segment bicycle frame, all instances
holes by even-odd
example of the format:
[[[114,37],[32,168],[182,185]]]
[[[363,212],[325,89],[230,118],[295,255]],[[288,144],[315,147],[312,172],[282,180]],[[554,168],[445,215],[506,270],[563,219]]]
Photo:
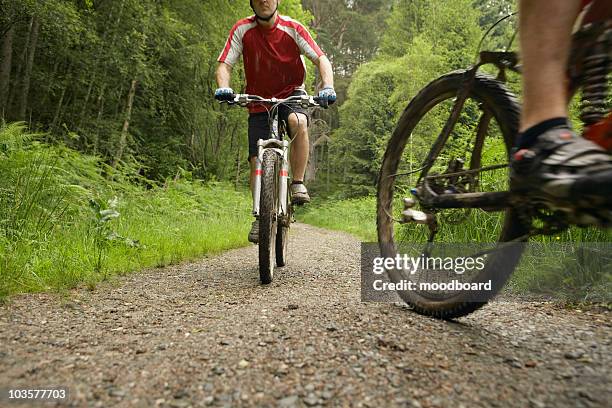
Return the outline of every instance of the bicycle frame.
[[[467,176],[480,172],[500,167],[498,166],[481,168],[481,163],[473,159],[469,165],[469,169],[457,172],[450,169],[445,174],[437,176],[426,176],[418,181],[418,187],[412,191],[424,207],[437,208],[479,208],[489,211],[498,211],[516,205],[521,198],[514,195],[509,192],[471,192],[455,194],[438,194],[432,190],[429,181],[438,178],[445,178]],[[481,66],[489,64],[496,66],[499,71],[497,77],[498,81],[505,82],[507,70],[521,73],[518,58],[515,52],[496,52],[482,51],[476,64],[465,71],[463,85],[458,93],[449,118],[419,171],[428,172],[441,149],[446,143],[457,122],[472,87],[475,76]],[[581,29],[574,35],[572,52],[569,65],[568,74],[570,81],[568,94],[571,98],[578,86],[585,86],[585,79],[588,66],[584,62],[588,56],[586,51],[592,49],[592,44],[599,39],[604,31],[608,33],[612,24],[609,19],[605,26],[594,29],[592,25],[584,24],[594,20],[592,18],[582,22]],[[585,125],[585,137],[600,143],[604,147],[609,149],[610,145],[603,145],[602,140],[611,143],[609,133],[612,129],[612,114],[608,113],[606,118],[599,122],[591,121],[583,114],[581,119]],[[488,113],[484,112],[478,122],[475,144],[475,151],[480,151],[483,146],[485,134],[482,130],[487,128],[491,118]],[[603,103],[601,96],[597,94],[597,98],[589,98]],[[604,2],[595,1],[596,6]],[[478,185],[476,180],[474,186]]]
[[[437,208],[481,208],[493,211],[498,211],[513,205],[510,192],[473,192],[454,194],[436,194],[429,185],[427,181],[437,178],[444,178],[474,174],[488,169],[480,167],[481,163],[472,159],[469,170],[453,171],[437,176],[427,176],[418,182],[419,187],[412,191],[413,195],[417,196],[421,204],[426,207]],[[465,71],[465,77],[463,86],[459,91],[449,118],[419,171],[428,172],[440,151],[447,141],[459,118],[461,112],[468,97],[478,70],[482,65],[493,64],[499,69],[497,80],[505,81],[506,69],[517,71],[518,58],[514,52],[494,52],[482,51],[479,60],[473,67]],[[478,121],[475,148],[481,150],[483,146],[487,128],[491,117],[489,113],[485,112]],[[501,166],[492,166],[496,169]]]
[[[261,180],[262,172],[262,165],[264,152],[271,149],[281,158],[282,162],[278,175],[279,185],[277,193],[277,216],[284,217],[289,215],[289,209],[287,204],[289,169],[288,150],[290,142],[286,140],[281,140],[280,136],[281,128],[279,125],[278,109],[273,108],[270,128],[271,138],[266,140],[259,139],[257,143],[258,151],[256,158],[256,165],[254,187],[254,198],[252,214],[257,218],[260,214]],[[244,94],[234,95],[232,100],[225,102],[231,105],[236,104],[245,107],[250,103],[266,103],[274,105],[275,107],[281,104],[298,104],[304,108],[317,107],[327,107],[327,104],[318,98],[306,95],[291,96],[285,99],[272,98],[268,99],[257,96]]]

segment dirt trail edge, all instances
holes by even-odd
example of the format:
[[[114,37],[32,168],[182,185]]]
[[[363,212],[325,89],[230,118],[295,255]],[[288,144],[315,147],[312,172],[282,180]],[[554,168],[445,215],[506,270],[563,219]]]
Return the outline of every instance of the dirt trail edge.
[[[396,304],[360,303],[359,242],[351,236],[298,224],[291,231],[289,265],[278,272],[273,284],[263,288],[258,282],[256,246],[235,250],[199,262],[143,272],[120,278],[118,283],[99,286],[94,292],[76,290],[68,300],[52,295],[22,295],[0,309],[0,388],[32,388],[62,385],[69,387],[70,400],[59,405],[105,407],[275,406],[454,407],[604,407],[612,400],[611,315],[563,310],[546,303],[494,302],[471,316],[455,322],[443,322],[421,317]]]

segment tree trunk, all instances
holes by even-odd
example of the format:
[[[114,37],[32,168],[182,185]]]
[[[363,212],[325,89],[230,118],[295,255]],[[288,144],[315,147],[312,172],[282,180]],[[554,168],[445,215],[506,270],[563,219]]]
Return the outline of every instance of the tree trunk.
[[[215,158],[218,158],[219,149],[220,149],[222,135],[224,134],[224,130],[228,129],[227,128],[226,125],[225,120],[218,120],[217,130],[215,139],[212,143],[212,153]]]
[[[129,126],[133,104],[133,100],[136,92],[137,80],[133,78],[131,85],[128,95],[125,117],[121,134],[119,142],[118,150],[113,162],[113,167],[115,167],[122,158],[127,142],[127,138]]]
[[[208,162],[207,158],[208,146],[210,130],[210,127],[208,127],[201,133],[203,134],[204,144],[202,154],[202,163],[204,166],[204,168],[205,172],[208,167]]]
[[[95,80],[95,76],[90,82],[88,88],[85,99],[83,102],[78,122],[78,126],[80,127],[84,121],[87,110],[87,106],[89,101]],[[79,99],[75,98],[75,102]]]
[[[108,64],[107,64],[101,77],[100,86],[100,91],[97,98],[97,104],[98,108],[97,121],[99,123],[101,119],[103,114],[104,104],[104,96],[106,88],[106,84],[108,71]],[[124,7],[125,1],[121,1],[120,7],[115,24],[115,27],[119,27],[121,20],[122,12]],[[103,35],[103,40],[106,41],[110,27],[110,22]],[[114,44],[116,40],[116,32],[114,32],[109,44]],[[108,20],[111,21],[113,17],[113,10],[111,7]]]
[[[103,80],[102,84],[97,100],[98,108],[97,121],[99,122],[101,119],[103,114],[104,106],[104,98],[105,88],[106,86],[104,81]]]
[[[56,130],[60,117],[61,110],[63,103],[66,91],[68,87],[67,83],[63,86],[62,90],[59,101],[58,101],[56,109],[53,120],[51,125],[51,129],[54,131]]]
[[[304,178],[306,182],[313,181],[315,180],[316,166],[316,152],[314,146],[315,138],[319,135],[313,134],[315,130],[319,127],[310,126],[309,131],[309,156],[305,172]],[[311,122],[313,125],[320,116],[320,112],[316,109],[311,116]],[[315,76],[315,81],[319,83],[315,87],[322,88],[320,77],[318,70]]]
[[[314,138],[310,134],[309,141],[309,158],[306,169],[305,174],[305,181],[307,182],[314,181],[316,177],[316,150],[314,146]]]
[[[195,164],[196,162],[195,141],[195,130],[192,126],[191,131],[191,135],[189,143],[190,160],[192,164]]]
[[[7,101],[8,103],[8,95],[10,83],[10,78],[12,63],[12,53],[13,43],[14,27],[11,25],[2,40],[2,54],[1,52],[2,61],[0,65],[0,113],[1,117],[6,117],[8,110]]]
[[[229,152],[231,152],[235,149],[233,149],[234,141],[238,132],[238,123],[235,123],[231,130],[231,137],[230,148]],[[222,160],[223,164],[222,173],[221,177],[225,178],[228,173],[228,165],[230,165],[229,160],[225,159],[225,155],[224,154]],[[229,171],[231,175],[231,168]]]
[[[34,18],[32,17],[28,25],[28,29],[27,34],[23,42],[19,56],[16,61],[16,65],[14,70],[13,81],[14,85],[9,87],[9,90],[7,106],[11,107],[15,107],[15,100],[20,89],[22,82],[24,67],[26,65],[26,61],[28,48],[27,46],[32,33],[32,30]]]
[[[328,143],[326,149],[327,164],[326,169],[327,169],[326,176],[326,192],[328,192],[330,191],[329,186],[330,188],[330,175],[331,171],[330,164],[330,146]]]
[[[240,177],[241,163],[242,162],[241,158],[240,149],[237,149],[237,156],[236,161],[237,159],[237,164],[235,180],[235,187],[238,188],[239,184]]]
[[[48,81],[47,85],[45,88],[44,96],[42,98],[41,106],[47,106],[49,105],[49,101],[51,94],[51,89],[53,85],[53,81]],[[60,62],[58,59],[54,64],[53,66],[52,73],[49,77],[50,78],[57,78],[58,76],[58,71],[60,66]]]
[[[123,92],[123,86],[122,86],[117,94],[117,102],[114,104],[115,108],[114,117],[119,116],[120,112],[121,112],[122,102],[124,96]]]
[[[28,50],[27,57],[19,103],[18,118],[25,121],[26,115],[26,111],[31,77],[39,31],[39,19],[34,15],[32,22],[32,26],[28,44]]]
[[[103,80],[100,91],[96,100],[98,108],[97,118],[96,121],[97,125],[98,125],[94,135],[94,141],[93,154],[95,155],[99,152],[100,136],[100,129],[99,125],[103,114],[104,106],[104,98],[103,100],[105,89],[105,84]]]
[[[237,131],[237,123],[232,130],[230,142],[230,144],[228,156],[236,149],[236,150],[240,150],[239,147],[235,148],[236,137],[238,132]],[[228,160],[224,160],[225,165],[230,164],[227,162],[231,162]],[[224,174],[226,174],[225,167],[224,169]],[[231,172],[231,169],[228,171]]]

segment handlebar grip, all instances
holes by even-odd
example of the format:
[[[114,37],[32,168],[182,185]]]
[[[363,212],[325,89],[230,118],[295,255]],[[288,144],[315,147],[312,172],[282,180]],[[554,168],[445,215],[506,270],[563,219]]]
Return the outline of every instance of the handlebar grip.
[[[329,106],[327,98],[323,98],[316,96],[312,98],[314,99],[313,100],[321,106],[322,108],[327,109]]]
[[[221,95],[215,95],[215,99],[221,102],[232,102],[236,98],[236,94],[223,94]]]

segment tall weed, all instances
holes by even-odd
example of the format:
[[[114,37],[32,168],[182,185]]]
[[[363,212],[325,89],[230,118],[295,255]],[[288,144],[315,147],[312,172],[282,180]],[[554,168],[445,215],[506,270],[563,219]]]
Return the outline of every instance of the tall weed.
[[[90,287],[112,275],[153,266],[161,266],[247,244],[246,236],[250,217],[249,194],[222,183],[208,185],[179,178],[159,186],[141,177],[137,163],[127,163],[115,169],[107,166],[96,157],[84,155],[62,146],[50,146],[38,141],[38,136],[27,133],[23,123],[0,126],[0,246],[0,300],[13,293],[26,291],[63,290],[86,282]]]

